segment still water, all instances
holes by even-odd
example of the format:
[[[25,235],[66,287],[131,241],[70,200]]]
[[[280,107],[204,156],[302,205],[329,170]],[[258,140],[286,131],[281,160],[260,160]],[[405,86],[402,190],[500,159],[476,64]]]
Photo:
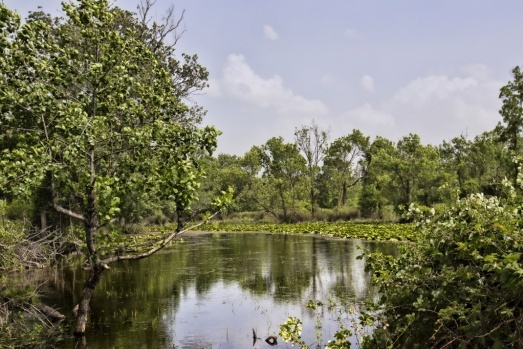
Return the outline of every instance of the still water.
[[[352,318],[340,305],[349,303],[356,307],[369,297],[376,297],[376,291],[370,286],[370,277],[364,270],[364,262],[355,258],[362,252],[356,247],[393,253],[396,247],[392,244],[367,242],[358,240],[339,240],[320,237],[257,233],[200,233],[186,236],[172,248],[143,260],[117,263],[102,277],[91,303],[91,319],[86,336],[89,349],[125,348],[288,348],[292,346],[279,340],[277,345],[271,346],[264,341],[267,336],[278,335],[280,325],[291,316],[300,318],[303,322],[303,340],[312,347],[323,347],[342,322],[348,327]],[[68,315],[77,302],[86,275],[79,264],[77,267],[65,266],[56,272],[53,280],[54,296],[45,301]],[[311,300],[315,303],[321,301],[323,305],[314,309],[305,305]],[[75,348],[74,340],[67,340],[61,348]],[[253,343],[253,328],[260,339]]]

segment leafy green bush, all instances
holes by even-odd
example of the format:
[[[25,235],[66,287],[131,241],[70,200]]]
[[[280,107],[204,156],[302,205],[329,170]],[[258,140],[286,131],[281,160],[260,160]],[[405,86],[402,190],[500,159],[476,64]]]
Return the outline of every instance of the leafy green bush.
[[[19,285],[5,276],[0,276],[0,348],[50,348],[63,339],[63,327],[52,323],[42,315],[38,308],[40,302],[33,287]]]
[[[319,209],[315,214],[315,220],[320,221],[336,222],[339,221],[346,221],[358,219],[360,216],[360,211],[356,208],[347,207],[343,207],[339,209]]]
[[[376,319],[379,327],[365,344],[367,348],[497,348],[521,347],[523,341],[523,279],[522,257],[523,249],[523,206],[514,201],[515,195],[513,191],[510,199],[503,200],[478,194],[457,201],[455,205],[439,215],[424,219],[418,226],[420,237],[417,244],[401,246],[399,254],[395,257],[375,253],[366,255],[368,268],[373,272],[373,282],[378,285],[382,294]],[[410,214],[418,214],[419,210],[411,207]]]
[[[32,205],[22,200],[16,200],[7,204],[4,200],[2,204],[0,204],[4,207],[0,210],[5,214],[5,218],[12,220],[30,220],[33,214],[32,209],[33,211]]]

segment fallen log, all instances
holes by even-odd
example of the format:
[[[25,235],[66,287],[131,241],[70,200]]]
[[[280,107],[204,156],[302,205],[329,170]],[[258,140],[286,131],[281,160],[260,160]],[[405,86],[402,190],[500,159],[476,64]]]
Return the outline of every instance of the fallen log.
[[[65,319],[66,317],[55,309],[51,307],[44,304],[39,304],[37,307],[40,312],[47,317],[53,320],[58,321]]]

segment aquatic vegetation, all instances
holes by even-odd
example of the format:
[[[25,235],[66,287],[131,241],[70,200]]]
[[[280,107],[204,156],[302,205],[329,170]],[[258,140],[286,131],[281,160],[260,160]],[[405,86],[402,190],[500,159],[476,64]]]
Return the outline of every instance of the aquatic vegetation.
[[[234,231],[245,232],[265,232],[278,233],[301,234],[316,234],[339,238],[354,238],[366,240],[395,241],[417,241],[417,236],[413,224],[382,223],[344,222],[318,222],[287,224],[229,224],[216,222],[204,225],[198,229],[209,231],[223,231],[230,232]]]

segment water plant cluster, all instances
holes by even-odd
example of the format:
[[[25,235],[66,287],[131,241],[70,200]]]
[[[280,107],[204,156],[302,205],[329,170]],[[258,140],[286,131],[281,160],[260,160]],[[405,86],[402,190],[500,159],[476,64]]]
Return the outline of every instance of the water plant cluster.
[[[234,231],[245,232],[264,232],[281,233],[304,234],[317,234],[339,238],[351,238],[367,240],[394,241],[416,241],[418,238],[414,224],[383,223],[351,222],[313,222],[290,224],[231,224],[219,223],[209,223],[199,228],[199,229],[211,231],[223,231],[230,232]]]

